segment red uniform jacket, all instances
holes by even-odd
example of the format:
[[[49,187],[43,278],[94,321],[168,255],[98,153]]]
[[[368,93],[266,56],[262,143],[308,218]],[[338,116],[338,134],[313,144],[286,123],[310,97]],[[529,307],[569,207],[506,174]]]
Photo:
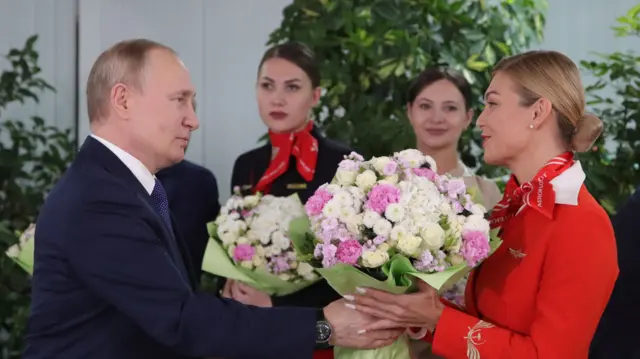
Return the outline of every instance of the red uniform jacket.
[[[497,251],[472,273],[466,288],[466,312],[448,306],[442,314],[433,337],[433,352],[448,359],[505,359],[509,358],[528,359],[584,359],[588,357],[589,345],[614,286],[618,274],[617,255],[614,234],[608,216],[582,184],[585,176],[578,163],[552,181],[556,194],[556,204],[552,220],[530,207],[523,207],[520,212],[503,226],[502,244]]]

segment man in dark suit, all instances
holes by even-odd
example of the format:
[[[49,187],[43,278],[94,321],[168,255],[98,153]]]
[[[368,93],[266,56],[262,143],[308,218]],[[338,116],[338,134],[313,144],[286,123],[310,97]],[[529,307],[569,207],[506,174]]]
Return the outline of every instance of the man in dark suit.
[[[198,283],[202,275],[201,267],[204,253],[209,237],[206,225],[215,219],[220,210],[219,195],[216,178],[210,170],[189,161],[184,160],[174,165],[161,170],[156,174],[166,191],[171,211],[175,218],[178,230],[186,243]]]
[[[118,43],[100,55],[90,72],[87,84],[87,101],[92,135],[86,139],[75,160],[49,194],[37,221],[38,235],[35,244],[35,263],[32,286],[32,296],[24,359],[68,359],[72,358],[111,359],[175,359],[191,357],[256,358],[311,358],[315,346],[332,344],[360,348],[373,341],[374,346],[391,344],[402,330],[358,332],[376,319],[359,315],[339,300],[320,310],[304,308],[256,308],[195,291],[195,279],[188,252],[171,218],[166,193],[153,173],[183,160],[190,133],[199,126],[192,105],[195,91],[188,72],[172,49],[148,40],[132,40]]]
[[[618,257],[619,275],[609,302],[601,319],[591,344],[589,359],[640,359],[640,329],[637,325],[640,321],[640,231],[638,225],[640,218],[640,187],[638,187],[626,203],[619,210],[612,220],[616,238]]]

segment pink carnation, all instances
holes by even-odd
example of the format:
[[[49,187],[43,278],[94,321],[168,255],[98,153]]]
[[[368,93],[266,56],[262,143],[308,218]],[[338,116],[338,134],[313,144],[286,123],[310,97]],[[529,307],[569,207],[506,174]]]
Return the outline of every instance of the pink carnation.
[[[346,240],[339,243],[337,248],[336,255],[338,262],[352,265],[356,264],[362,252],[362,246],[357,240],[351,239],[350,240]]]
[[[233,256],[236,261],[240,261],[251,260],[253,257],[255,252],[253,247],[251,245],[247,244],[238,244],[234,249],[234,251]]]
[[[467,262],[468,266],[474,267],[481,261],[488,257],[489,251],[490,249],[488,237],[485,233],[478,231],[469,231],[464,233],[463,234],[463,243],[461,249],[461,254]]]
[[[309,198],[305,205],[305,209],[307,213],[307,215],[311,216],[315,216],[321,214],[323,209],[325,205],[333,196],[331,193],[321,188],[316,191],[313,196]]]
[[[436,178],[436,173],[432,170],[428,168],[414,168],[412,169],[414,174],[420,177],[424,177],[432,181]]]
[[[367,201],[365,207],[380,214],[384,213],[389,204],[394,203],[398,203],[400,198],[400,189],[392,185],[388,184],[378,184],[373,187],[369,193]]]

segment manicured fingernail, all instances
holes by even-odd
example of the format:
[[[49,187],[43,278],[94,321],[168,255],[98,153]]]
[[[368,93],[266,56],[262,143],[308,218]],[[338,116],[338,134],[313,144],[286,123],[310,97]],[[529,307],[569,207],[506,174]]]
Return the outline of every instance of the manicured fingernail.
[[[344,295],[343,298],[348,301],[353,301],[355,300],[354,296],[350,295]]]
[[[363,330],[360,330],[356,333],[358,334],[362,334],[366,333],[367,330],[365,329],[361,329]]]
[[[350,303],[346,303],[345,306],[351,309],[355,310],[355,305],[354,305]]]
[[[361,294],[365,294],[366,292],[366,290],[365,289],[361,287],[357,287],[356,290],[357,292]]]

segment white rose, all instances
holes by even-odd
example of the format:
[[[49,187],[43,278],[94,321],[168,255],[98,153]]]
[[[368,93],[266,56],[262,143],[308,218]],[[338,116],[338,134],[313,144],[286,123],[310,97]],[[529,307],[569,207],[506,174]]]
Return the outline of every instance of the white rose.
[[[377,181],[377,177],[375,173],[371,170],[367,170],[357,176],[356,179],[356,185],[363,190],[366,191],[370,190],[376,182]]]
[[[422,229],[420,234],[423,240],[424,245],[427,249],[434,250],[439,250],[443,246],[445,238],[445,233],[441,226],[435,223],[429,223]]]
[[[392,228],[392,224],[388,221],[382,218],[380,218],[375,224],[373,228],[373,230],[376,235],[381,236],[388,237]]]
[[[237,244],[249,244],[250,242],[250,241],[247,237],[241,236],[242,237],[238,237],[237,242]]]
[[[419,250],[423,240],[419,237],[411,235],[404,235],[399,238],[397,245],[398,250],[403,253],[409,256],[415,257],[419,254]]]
[[[376,212],[372,211],[366,211],[364,214],[363,220],[363,224],[368,228],[373,228],[378,220],[382,217]]]
[[[448,257],[448,259],[452,266],[456,266],[464,263],[465,261],[463,257],[461,255],[457,254],[450,254]]]
[[[475,215],[479,215],[484,216],[484,215],[487,211],[485,207],[483,205],[479,204],[473,204],[471,207],[470,212]]]
[[[254,255],[253,260],[253,265],[257,268],[261,267],[266,264],[266,262],[265,258],[260,256]]]
[[[379,267],[386,263],[389,259],[389,254],[385,251],[375,250],[377,251],[368,251],[363,253],[362,257],[363,265],[369,268],[374,268]]]
[[[338,169],[335,176],[337,183],[343,186],[348,186],[352,185],[355,181],[356,177],[358,174],[357,172],[344,169]]]
[[[300,262],[299,264],[298,262],[297,273],[302,276],[307,276],[313,273],[314,272],[314,268],[309,264],[305,262]]]
[[[391,221],[396,223],[401,221],[404,217],[405,216],[405,212],[404,208],[400,205],[396,203],[393,203],[388,205],[385,211],[385,217]]]
[[[243,198],[243,206],[246,207],[252,208],[257,206],[258,205],[260,201],[260,197],[256,195],[250,195]]]
[[[400,152],[396,155],[401,161],[405,165],[411,168],[419,168],[422,164],[426,162],[425,156],[419,151],[415,149],[408,149]]]
[[[483,233],[489,233],[490,229],[490,224],[482,215],[474,214],[467,217],[462,229],[463,232],[472,231],[479,231]]]
[[[382,183],[386,184],[395,185],[398,183],[399,177],[396,173],[395,175],[389,176],[384,177],[382,180],[378,181],[378,183]]]
[[[338,185],[334,184],[328,184],[324,189],[328,192],[332,194],[333,194],[340,190],[342,188]]]
[[[354,234],[356,234],[360,232],[360,226],[362,222],[362,214],[356,214],[346,217],[343,218],[343,221],[346,225],[348,231]]]
[[[384,170],[385,166],[392,160],[388,157],[375,157],[370,160],[371,164],[376,171],[381,174],[385,171]]]
[[[354,199],[355,200],[361,202],[363,201],[365,197],[365,193],[364,192],[361,188],[352,186],[348,188],[348,190]]]

